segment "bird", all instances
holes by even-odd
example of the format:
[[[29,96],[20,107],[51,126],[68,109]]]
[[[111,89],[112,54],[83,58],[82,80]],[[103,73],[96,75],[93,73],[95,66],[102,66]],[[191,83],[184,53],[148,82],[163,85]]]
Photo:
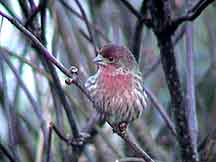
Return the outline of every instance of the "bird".
[[[93,75],[89,77],[85,83],[86,88],[94,102],[95,106],[97,112],[106,118],[104,119],[113,125],[117,131],[124,132],[127,130],[128,124],[132,122],[140,117],[143,111],[147,106],[147,96],[144,90],[143,83],[142,74],[139,69],[138,63],[136,61],[134,56],[130,50],[126,47],[121,45],[111,44],[107,44],[100,48],[97,55],[92,61],[97,65],[97,72]]]

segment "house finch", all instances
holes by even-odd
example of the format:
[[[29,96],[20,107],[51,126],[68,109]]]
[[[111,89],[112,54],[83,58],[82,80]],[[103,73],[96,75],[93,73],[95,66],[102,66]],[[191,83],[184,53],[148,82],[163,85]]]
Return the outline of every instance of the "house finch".
[[[141,115],[142,111],[147,105],[147,98],[142,86],[143,82],[141,73],[139,70],[138,65],[134,57],[130,51],[126,47],[110,44],[106,45],[99,50],[99,54],[97,56],[93,61],[98,67],[98,71],[86,81],[85,86],[89,92],[96,105],[96,111],[104,115],[106,120],[119,128],[118,130],[123,131],[127,129],[127,124],[137,118]]]

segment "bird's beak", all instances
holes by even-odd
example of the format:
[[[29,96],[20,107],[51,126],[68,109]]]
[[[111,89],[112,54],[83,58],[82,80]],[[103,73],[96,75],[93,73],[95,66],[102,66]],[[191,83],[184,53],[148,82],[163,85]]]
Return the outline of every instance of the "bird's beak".
[[[103,57],[99,54],[93,59],[93,62],[98,65],[104,65],[105,64],[104,61]]]

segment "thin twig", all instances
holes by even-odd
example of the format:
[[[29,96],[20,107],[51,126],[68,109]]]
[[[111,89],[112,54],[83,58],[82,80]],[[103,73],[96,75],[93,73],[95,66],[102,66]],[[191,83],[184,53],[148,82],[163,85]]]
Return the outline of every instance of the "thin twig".
[[[80,2],[78,1],[80,0],[74,0],[78,6],[81,12],[84,19],[85,25],[86,23],[87,29],[88,31],[94,47],[95,53],[96,55],[97,53],[97,48],[95,39],[93,34],[92,29],[87,18],[87,16]]]
[[[6,1],[0,0],[0,4],[4,7],[7,12],[18,21],[21,22],[17,16],[12,8],[8,3],[10,1]]]
[[[144,24],[142,20],[140,19],[138,19],[136,23],[134,34],[133,33],[133,38],[131,44],[132,48],[131,46],[131,50],[137,61],[138,63],[139,59],[140,51],[142,42],[143,34],[143,28]],[[147,12],[146,11],[147,7],[146,2],[147,1],[143,0],[141,7],[140,12],[142,15],[142,16],[146,15]]]
[[[68,143],[68,140],[61,132],[55,125],[53,122],[50,122],[49,124],[51,129],[52,128],[53,129],[60,139],[67,143]]]
[[[207,143],[211,140],[215,140],[216,142],[216,128],[214,128],[212,132],[207,135],[204,139],[199,145],[198,150],[199,152],[204,151],[202,150],[206,148],[205,147],[209,144]]]
[[[26,24],[23,26],[28,27],[29,25],[37,15],[39,13],[46,7],[46,0],[45,0],[41,1],[41,2],[36,8],[35,7],[33,11],[31,11],[30,15],[24,24]]]
[[[52,77],[46,72],[41,68],[38,67],[33,63],[24,57],[14,53],[13,52],[8,50],[8,49],[1,47],[0,46],[0,51],[2,51],[6,53],[4,54],[9,54],[9,55],[14,57],[15,58],[16,58],[27,65],[28,65],[35,71],[39,73],[45,77],[49,80],[53,81],[52,80]]]
[[[78,18],[81,20],[84,20],[84,17],[75,10],[70,6],[69,7],[69,3],[68,5],[64,0],[59,0],[60,2],[64,7]],[[88,21],[89,25],[103,38],[106,43],[107,41],[107,43],[111,41],[108,39],[108,38],[101,30],[97,25],[93,24],[92,23]]]
[[[200,144],[198,148],[199,153],[201,161],[210,161],[211,155],[211,153],[214,157],[214,152],[213,150],[216,144],[216,127],[212,132],[208,134]]]
[[[187,78],[186,81],[187,83],[186,100],[187,119],[189,124],[189,131],[193,145],[192,144],[193,148],[192,149],[194,150],[197,161],[198,161],[199,157],[198,158],[197,147],[198,129],[198,125],[196,107],[195,89],[194,72],[194,62],[195,56],[194,58],[193,43],[193,28],[192,24],[187,24],[186,31],[186,42],[185,40],[186,46],[186,69],[187,67],[186,74]]]
[[[164,120],[167,126],[171,131],[171,133],[175,136],[177,135],[176,132],[174,123],[172,121],[169,116],[166,112],[164,108],[161,104],[157,99],[156,97],[149,89],[145,88],[145,90],[149,98],[155,107],[159,112],[161,116]]]
[[[15,123],[11,108],[9,103],[8,92],[8,86],[6,78],[5,65],[3,61],[1,54],[0,57],[0,75],[2,80],[3,96],[3,107],[6,113],[7,122],[8,128],[8,134],[9,138],[8,139],[9,147],[11,147],[15,145],[15,138],[14,134],[15,136],[14,130],[15,126],[14,125]],[[15,150],[13,148],[12,152],[14,156],[15,154]]]
[[[16,69],[10,61],[8,57],[3,53],[1,53],[1,55],[4,60],[8,65],[14,74],[16,78],[19,83],[21,88],[22,88],[29,100],[32,105],[34,111],[39,120],[41,129],[42,129],[44,134],[45,134],[45,130],[44,125],[45,121],[42,114],[41,115],[40,108],[37,103],[34,99],[33,97],[20,77],[18,74],[17,70]]]
[[[180,17],[173,20],[172,21],[170,28],[171,26],[171,31],[174,32],[178,27],[179,26],[183,23],[187,21],[192,21],[196,19],[205,9],[206,8],[212,3],[216,0],[201,0],[197,2],[192,8],[187,11],[185,15]]]
[[[125,158],[117,160],[115,161],[118,162],[146,162],[144,160],[140,158],[131,157],[129,158]]]
[[[0,143],[0,149],[5,156],[11,161],[9,162],[16,162],[14,158],[13,157],[5,147]]]
[[[58,62],[56,58],[49,53],[49,52],[35,36],[21,24],[16,20],[12,18],[0,11],[0,15],[7,19],[10,22],[15,26],[35,45],[40,52],[39,54],[44,55],[44,57],[58,67],[59,70],[63,72],[63,73],[69,77],[71,77],[71,75],[70,71],[66,68],[60,63]]]
[[[135,15],[138,19],[142,19],[142,16],[139,11],[136,10],[131,4],[131,3],[126,0],[120,0],[130,11],[133,15]]]
[[[27,1],[19,0],[18,0],[20,8],[21,8],[22,13],[26,18],[28,16],[29,12],[28,2]]]
[[[149,78],[147,77],[151,75],[149,74],[152,74],[159,66],[161,62],[160,56],[147,71],[143,74],[143,78],[145,79]],[[184,26],[183,25],[179,31],[178,30],[173,39],[173,45],[176,46],[181,39],[182,39],[184,35],[186,30],[185,31],[186,27]]]
[[[50,122],[49,124],[51,129],[53,129],[57,136],[62,140],[69,145],[70,145],[74,147],[78,147],[83,146],[85,142],[86,142],[89,137],[88,135],[84,136],[83,134],[83,136],[81,135],[80,137],[72,138],[69,137],[69,138],[64,135],[63,134],[55,125],[53,122]]]
[[[48,130],[48,137],[47,150],[47,157],[46,162],[49,162],[50,158],[51,149],[52,139],[52,127],[53,126],[49,125]]]

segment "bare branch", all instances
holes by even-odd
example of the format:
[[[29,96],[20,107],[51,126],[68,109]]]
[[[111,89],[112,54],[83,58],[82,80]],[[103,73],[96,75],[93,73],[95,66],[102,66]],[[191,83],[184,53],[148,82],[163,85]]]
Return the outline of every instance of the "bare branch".
[[[122,3],[135,15],[140,23],[140,24],[144,24],[148,27],[150,27],[148,28],[152,27],[152,20],[150,18],[146,18],[142,13],[143,12],[139,12],[126,0],[121,0]],[[143,3],[143,4],[147,2],[144,0]]]
[[[87,27],[91,40],[92,40],[95,52],[96,55],[97,53],[97,48],[95,39],[92,31],[91,27],[87,18],[87,16],[82,6],[79,1],[80,0],[74,0],[78,6],[81,12],[84,19],[84,21]]]
[[[41,1],[41,3],[39,3],[39,4],[36,8],[35,7],[33,11],[31,11],[30,15],[26,21],[24,26],[27,27],[28,27],[28,26],[37,15],[39,13],[46,7],[47,2],[48,1],[45,0]]]
[[[11,161],[9,162],[17,162],[15,160],[6,148],[0,143],[0,149],[5,156]]]
[[[154,25],[153,30],[157,38],[160,50],[161,56],[161,61],[165,75],[169,91],[171,98],[172,107],[172,111],[174,115],[175,126],[177,134],[177,139],[180,147],[181,157],[182,161],[187,162],[200,162],[196,157],[196,153],[193,148],[193,143],[189,132],[190,132],[188,123],[187,119],[187,115],[185,103],[185,99],[183,93],[179,75],[177,68],[176,60],[175,55],[172,39],[173,32],[168,31],[167,27],[171,24],[172,20],[171,19],[171,4],[169,0],[154,0],[149,2],[150,10]]]
[[[133,15],[135,15],[138,19],[142,19],[142,15],[138,12],[140,11],[138,11],[130,4],[131,3],[126,0],[121,0],[122,3],[130,10]]]
[[[46,72],[41,68],[37,67],[37,65],[35,65],[35,64],[24,57],[14,53],[11,51],[5,48],[1,47],[0,48],[0,52],[4,52],[4,53],[9,55],[19,60],[23,63],[25,63],[25,64],[30,66],[33,70],[39,73],[45,77],[49,80],[53,81],[52,80],[52,77]]]
[[[60,71],[61,71],[66,75],[69,77],[71,77],[71,75],[70,71],[66,68],[60,63],[58,61],[54,56],[50,54],[50,53],[42,44],[34,35],[21,24],[16,20],[12,18],[0,11],[0,15],[7,19],[7,20],[19,29],[30,41],[32,41],[33,44],[37,47],[40,52],[41,55],[44,55],[45,59],[46,58],[56,66],[58,67]]]
[[[174,32],[178,27],[179,26],[183,23],[187,21],[192,21],[196,19],[205,9],[206,8],[212,3],[216,0],[201,0],[197,2],[192,8],[187,11],[185,15],[180,17],[173,20],[172,21],[171,25],[170,27],[172,32]]]
[[[32,105],[34,111],[36,115],[39,120],[40,124],[40,128],[41,128],[45,136],[45,132],[46,132],[44,127],[45,121],[42,114],[41,114],[39,106],[36,101],[35,101],[33,97],[20,77],[17,72],[16,69],[5,54],[3,53],[1,53],[1,56],[8,65],[14,74],[14,75],[19,83],[21,87],[25,93],[29,100]]]
[[[82,134],[79,135],[81,136],[73,138],[67,137],[64,135],[63,134],[55,125],[53,122],[50,122],[49,125],[50,125],[50,129],[53,129],[55,133],[56,133],[59,138],[69,145],[73,146],[74,147],[80,147],[84,145],[84,144],[90,136],[89,135],[84,133]]]
[[[131,158],[126,158],[118,160],[115,161],[117,162],[145,162],[143,159],[130,157]]]
[[[127,132],[126,133],[122,133],[117,131],[116,133],[133,149],[134,152],[135,150],[136,156],[143,158],[145,161],[146,162],[154,162],[153,158],[152,160],[151,158],[141,147],[130,138]],[[114,130],[114,126],[110,123],[109,124]]]
[[[48,130],[48,137],[47,150],[47,155],[46,162],[49,162],[50,160],[51,144],[52,144],[52,127],[53,126],[49,125]]]
[[[149,77],[148,76],[154,72],[159,66],[161,62],[160,56],[147,71],[146,69],[146,71],[143,75],[144,80],[145,79]],[[178,43],[183,37],[184,36],[186,27],[184,26],[182,26],[180,30],[179,28],[179,31],[177,31],[173,39],[173,44],[175,47]]]
[[[155,107],[159,112],[161,116],[164,120],[167,126],[171,131],[171,133],[175,136],[177,135],[176,132],[174,123],[172,121],[169,116],[166,112],[162,105],[160,103],[151,91],[146,88],[145,87],[145,91],[146,91],[148,96]]]
[[[85,21],[84,20],[84,17],[81,15],[68,4],[63,0],[59,0],[62,5],[69,11],[81,20]],[[101,37],[102,38],[105,40],[103,41],[110,42],[110,40],[108,38],[97,25],[93,24],[87,20],[89,24]]]
[[[187,85],[186,104],[187,118],[189,125],[190,134],[193,145],[192,144],[193,148],[192,149],[194,150],[197,161],[199,159],[197,151],[197,146],[198,128],[197,116],[196,107],[195,89],[194,72],[194,58],[195,60],[194,53],[195,55],[193,48],[193,28],[192,24],[187,24],[186,31],[186,42],[185,40],[186,46],[186,65],[187,69],[186,72],[187,80],[186,78]]]

